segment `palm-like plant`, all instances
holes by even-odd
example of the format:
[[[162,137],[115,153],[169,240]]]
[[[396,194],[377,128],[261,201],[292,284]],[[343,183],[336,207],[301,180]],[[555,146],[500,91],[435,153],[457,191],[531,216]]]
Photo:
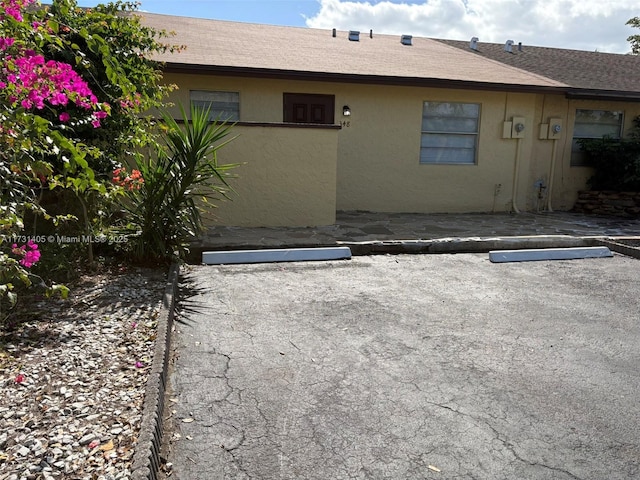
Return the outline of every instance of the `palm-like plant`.
[[[139,159],[137,165],[145,181],[138,190],[130,191],[132,200],[129,210],[133,216],[132,221],[140,229],[140,234],[136,237],[133,252],[138,259],[164,259],[183,258],[188,252],[189,242],[203,231],[202,212],[213,206],[209,201],[227,198],[231,188],[227,180],[233,176],[228,172],[238,164],[219,165],[216,152],[234,138],[228,138],[232,125],[222,122],[209,120],[209,111],[191,106],[189,119],[183,107],[179,107],[183,119],[181,123],[164,111],[162,115],[166,146],[158,149],[157,155]]]

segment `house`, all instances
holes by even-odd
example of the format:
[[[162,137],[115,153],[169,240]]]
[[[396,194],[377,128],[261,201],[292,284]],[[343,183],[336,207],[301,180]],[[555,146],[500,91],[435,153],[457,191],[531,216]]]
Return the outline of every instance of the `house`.
[[[245,163],[237,171],[234,200],[220,203],[216,213],[218,224],[242,226],[300,226],[334,224],[336,211],[439,213],[570,210],[591,174],[575,144],[577,138],[625,135],[640,112],[640,57],[525,46],[508,42],[504,45],[439,40],[412,36],[260,25],[142,13],[143,24],[177,33],[171,43],[187,45],[183,52],[162,54],[166,82],[179,85],[171,100],[177,103],[211,106],[216,113],[237,123],[233,130],[239,137],[219,151],[221,163]]]

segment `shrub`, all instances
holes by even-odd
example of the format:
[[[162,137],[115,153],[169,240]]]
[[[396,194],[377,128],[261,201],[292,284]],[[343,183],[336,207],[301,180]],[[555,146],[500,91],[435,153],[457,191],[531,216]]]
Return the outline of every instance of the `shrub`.
[[[163,106],[162,100],[171,87],[162,86],[159,64],[149,58],[154,53],[175,48],[158,41],[167,34],[143,26],[135,15],[137,4],[119,1],[90,9],[78,8],[76,0],[54,0],[50,6],[39,6],[35,0],[0,0],[0,310],[4,303],[14,304],[16,285],[30,285],[35,277],[24,263],[12,257],[11,237],[39,234],[35,219],[40,217],[55,223],[80,217],[83,225],[82,233],[90,235],[101,221],[99,217],[110,204],[114,188],[110,181],[110,171],[126,159],[140,155],[144,146],[156,142],[150,130],[151,120],[143,115],[144,111]],[[51,193],[58,196],[62,190],[75,200],[73,209],[51,215],[43,207]],[[91,242],[86,248],[91,260]]]
[[[209,110],[191,107],[190,118],[181,106],[180,110],[183,120],[181,124],[166,112],[162,114],[163,123],[161,128],[164,132],[166,148],[158,148],[156,156],[138,157],[136,167],[140,174],[118,171],[114,180],[128,186],[124,190],[126,199],[124,205],[128,212],[127,219],[140,232],[130,239],[132,253],[137,260],[156,260],[185,259],[190,241],[203,231],[202,213],[216,206],[210,202],[225,198],[231,189],[227,179],[232,177],[230,170],[238,165],[233,164],[219,165],[216,152],[234,138],[228,138],[231,126],[224,122],[209,122]]]
[[[640,191],[640,116],[634,120],[634,128],[628,139],[616,139],[605,137],[598,139],[585,139],[579,140],[579,144],[587,156],[588,164],[595,169],[594,175],[588,180],[591,190]]]

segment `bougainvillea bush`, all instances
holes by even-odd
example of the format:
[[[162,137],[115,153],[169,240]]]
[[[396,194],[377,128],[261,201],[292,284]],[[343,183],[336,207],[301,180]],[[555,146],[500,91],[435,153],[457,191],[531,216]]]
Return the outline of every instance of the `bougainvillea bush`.
[[[18,284],[31,285],[39,265],[47,260],[49,245],[32,241],[39,237],[42,219],[56,225],[76,220],[82,234],[94,234],[96,226],[105,226],[99,216],[113,203],[114,194],[127,187],[112,183],[112,171],[136,160],[142,149],[155,142],[150,120],[142,113],[161,105],[170,87],[162,86],[159,65],[150,59],[153,53],[173,48],[160,41],[167,34],[143,26],[135,15],[136,3],[118,2],[89,9],[79,8],[74,0],[54,0],[51,5],[43,6],[32,0],[0,0],[0,320],[3,316],[3,305],[16,303],[15,290]],[[77,198],[77,206],[66,211],[49,212],[42,199],[52,195]],[[65,291],[60,287],[49,285],[48,291]]]

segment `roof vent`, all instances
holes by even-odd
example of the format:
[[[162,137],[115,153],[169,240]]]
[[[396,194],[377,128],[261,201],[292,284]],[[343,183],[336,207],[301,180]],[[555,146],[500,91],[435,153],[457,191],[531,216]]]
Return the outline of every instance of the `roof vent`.
[[[336,35],[336,28],[333,28],[332,31],[332,37],[334,37],[335,39]]]
[[[478,51],[478,37],[475,37],[475,36],[471,38],[470,43],[470,49]]]
[[[518,45],[518,51],[521,52],[523,51],[522,44],[522,42],[519,42]]]
[[[402,35],[401,38],[401,44],[411,46],[412,44],[412,36],[410,35]]]
[[[512,44],[513,46],[514,42],[513,40],[507,40],[504,47],[504,51],[509,53],[513,53],[512,48]]]
[[[371,38],[373,38],[373,31],[374,30],[370,29],[369,36]]]
[[[359,41],[359,37],[360,33],[359,31],[349,31],[349,37],[348,37],[350,41]]]

